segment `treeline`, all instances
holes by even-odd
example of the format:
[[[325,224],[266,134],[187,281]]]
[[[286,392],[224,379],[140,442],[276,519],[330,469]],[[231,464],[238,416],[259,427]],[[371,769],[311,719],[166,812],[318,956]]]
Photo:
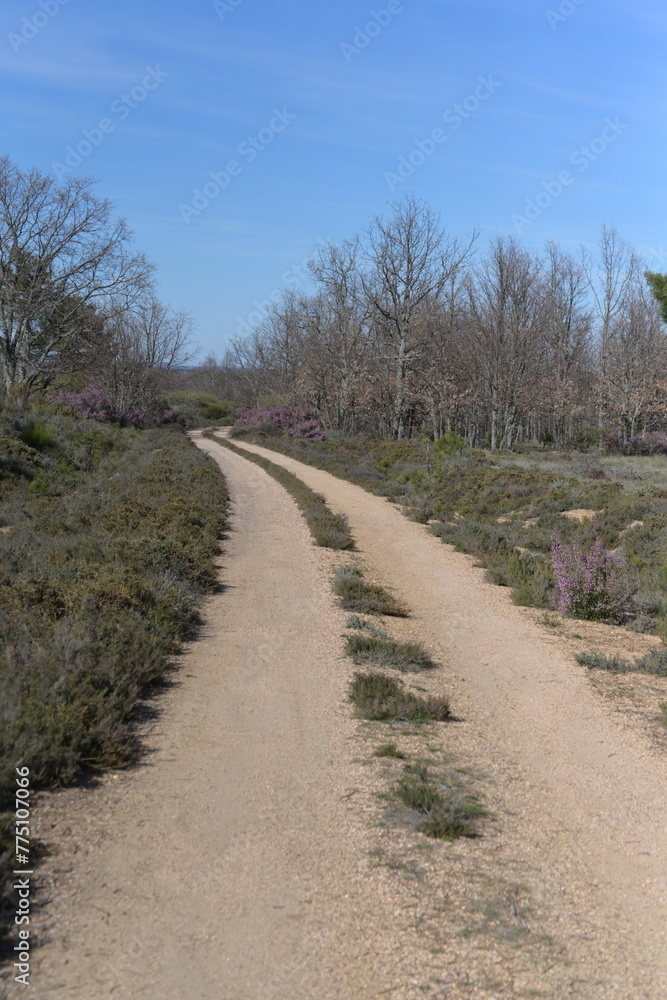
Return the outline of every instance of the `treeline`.
[[[25,406],[31,397],[63,388],[72,391],[93,388],[104,395],[114,413],[149,414],[160,406],[169,371],[190,360],[191,319],[186,313],[177,312],[157,299],[154,288],[154,266],[134,248],[132,235],[125,222],[114,218],[111,203],[94,195],[91,180],[72,178],[62,183],[35,170],[23,171],[7,157],[0,159],[0,403]]]
[[[373,218],[361,233],[340,244],[320,247],[309,264],[316,290],[308,295],[287,290],[249,336],[234,339],[221,362],[211,358],[189,377],[192,383],[251,407],[270,401],[303,407],[319,417],[326,428],[348,436],[361,432],[397,438],[454,431],[469,444],[505,450],[526,439],[561,446],[569,442],[592,443],[604,435],[623,441],[667,424],[667,277],[648,273],[638,256],[613,228],[603,226],[596,251],[571,252],[551,241],[537,254],[510,235],[497,237],[482,249],[475,231],[464,241],[448,234],[430,206],[409,196],[394,204],[389,218]]]

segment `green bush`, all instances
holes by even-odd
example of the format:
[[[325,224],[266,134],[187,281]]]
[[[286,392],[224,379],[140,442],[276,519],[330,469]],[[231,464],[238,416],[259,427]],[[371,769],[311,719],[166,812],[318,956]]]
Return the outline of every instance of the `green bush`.
[[[442,455],[449,455],[461,453],[465,448],[465,441],[452,431],[448,431],[435,441],[435,448],[438,453]]]
[[[60,414],[47,449],[34,449],[7,424],[0,428],[0,468],[3,472],[0,514],[0,602],[0,812],[12,808],[15,766],[29,765],[32,789],[73,780],[82,772],[126,764],[137,753],[136,712],[143,693],[164,679],[184,639],[194,636],[203,595],[217,587],[216,557],[226,521],[226,487],[217,467],[174,426],[143,431],[111,429]],[[11,869],[11,815],[0,815],[0,883]]]
[[[31,421],[21,430],[20,435],[21,440],[30,447],[38,451],[43,451],[53,447],[56,441],[56,436],[53,428],[43,423],[36,423]]]
[[[0,635],[4,646],[0,666],[0,703],[3,707],[3,725],[0,734],[0,801],[7,805],[12,769],[20,761],[29,765],[34,786],[71,780],[82,767],[115,765],[128,759],[133,749],[131,717],[142,687],[162,678],[182,640],[193,635],[202,596],[216,585],[215,559],[225,522],[226,496],[224,483],[214,464],[194,448],[181,432],[173,427],[141,432],[119,431],[122,447],[96,449],[92,468],[64,473],[68,484],[73,475],[76,489],[63,488],[57,478],[57,464],[46,474],[41,470],[29,485],[19,482],[0,508],[0,517],[10,530],[0,536]],[[63,447],[75,454],[81,443],[81,422],[73,421]],[[49,489],[34,490],[35,483],[49,483]]]
[[[656,676],[667,677],[667,648],[657,647],[652,649],[643,656],[631,661],[616,655],[610,656],[596,652],[580,653],[576,655],[577,662],[591,669],[602,669],[616,673],[622,673],[637,672],[651,674]]]

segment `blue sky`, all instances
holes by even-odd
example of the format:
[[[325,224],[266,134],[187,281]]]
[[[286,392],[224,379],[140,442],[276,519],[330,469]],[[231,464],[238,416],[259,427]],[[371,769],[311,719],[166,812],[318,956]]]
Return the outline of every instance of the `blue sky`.
[[[319,241],[345,239],[401,193],[416,193],[440,211],[447,229],[460,236],[479,226],[483,237],[518,232],[533,247],[553,237],[570,247],[594,243],[601,223],[613,223],[657,268],[667,271],[667,223],[664,194],[667,155],[665,34],[667,11],[662,0],[339,0],[336,4],[254,0],[149,0],[103,4],[80,0],[11,0],[0,10],[0,149],[23,166],[95,177],[99,194],[109,198],[134,229],[137,245],[157,263],[160,297],[194,314],[201,351],[221,354],[228,338],[256,321],[269,298],[284,287],[308,288],[302,265]]]

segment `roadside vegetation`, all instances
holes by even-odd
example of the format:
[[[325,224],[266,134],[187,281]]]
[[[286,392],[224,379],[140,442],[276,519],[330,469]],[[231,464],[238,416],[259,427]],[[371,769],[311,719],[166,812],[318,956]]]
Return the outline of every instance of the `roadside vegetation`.
[[[164,683],[183,641],[195,636],[203,596],[216,588],[216,559],[226,522],[227,493],[219,468],[191,444],[178,423],[141,428],[85,419],[43,404],[28,411],[6,412],[0,424],[0,623],[3,647],[0,662],[0,810],[5,811],[1,855],[3,877],[11,865],[9,829],[16,766],[29,766],[32,789],[70,782],[83,773],[126,765],[139,751],[136,724],[150,706],[150,695]]]
[[[631,660],[615,655],[610,656],[594,652],[584,652],[576,655],[577,662],[592,669],[600,669],[615,673],[643,673],[661,677],[667,677],[667,648],[654,648],[641,657]]]
[[[234,429],[234,436],[251,440],[355,483],[402,506],[409,517],[428,526],[444,542],[475,556],[491,582],[511,588],[516,604],[560,611],[571,616],[622,624],[636,631],[667,636],[667,456],[623,458],[603,454],[553,453],[530,449],[514,454],[491,454],[461,446],[438,448],[438,442],[362,438],[313,441]],[[586,573],[592,582],[586,591]]]
[[[349,696],[360,719],[400,728],[406,723],[419,729],[424,725],[449,721],[453,718],[449,699],[441,695],[423,695],[407,688],[403,681],[384,671],[418,674],[437,667],[427,650],[421,643],[395,641],[383,625],[355,613],[347,618],[345,627],[353,632],[345,637],[345,653],[354,663],[375,668],[367,672],[355,672],[350,682]],[[422,759],[406,764],[384,797],[389,804],[389,818],[404,823],[431,838],[449,840],[476,834],[476,818],[485,812],[475,797],[466,793],[460,775],[450,769],[434,770]],[[407,756],[393,740],[379,744],[373,752],[373,758],[401,761]],[[358,567],[344,567],[342,572],[363,580]]]
[[[208,392],[198,391],[193,389],[183,390],[166,391],[165,397],[170,407],[187,428],[199,428],[203,426],[229,426],[233,425],[238,416],[239,409],[235,403]]]

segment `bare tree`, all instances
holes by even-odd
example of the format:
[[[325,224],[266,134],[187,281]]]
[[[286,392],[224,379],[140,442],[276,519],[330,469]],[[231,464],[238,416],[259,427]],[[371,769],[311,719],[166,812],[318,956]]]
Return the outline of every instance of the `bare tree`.
[[[321,286],[321,292],[309,303],[306,327],[307,363],[319,385],[321,401],[318,406],[327,424],[344,433],[354,433],[356,418],[356,400],[368,360],[368,304],[363,292],[359,270],[358,254],[359,249],[357,240],[349,240],[338,246],[329,244],[319,248],[308,267]]]
[[[638,275],[632,287],[628,289],[621,309],[610,329],[607,348],[607,359],[601,391],[606,413],[618,424],[620,444],[636,434],[640,421],[645,428],[654,415],[664,420],[665,412],[665,385],[667,381],[667,333],[661,323],[658,305],[645,284]]]
[[[97,386],[103,389],[119,412],[130,410],[146,414],[154,409],[165,387],[168,374],[173,368],[187,363],[193,356],[191,349],[192,319],[187,313],[175,311],[151,296],[136,303],[134,309],[118,308],[109,315],[107,326],[108,338],[106,352],[101,354],[94,379]]]
[[[93,195],[91,180],[72,178],[60,187],[54,179],[35,170],[24,173],[6,157],[0,160],[0,362],[5,390],[22,390],[47,385],[58,371],[58,358],[64,358],[78,338],[86,338],[90,306],[112,297],[131,303],[147,288],[152,270],[144,256],[131,250],[131,235],[124,220],[112,220],[110,203]]]
[[[598,376],[601,383],[605,382],[609,357],[609,346],[613,324],[623,308],[629,291],[639,268],[639,261],[633,250],[620,236],[615,228],[603,225],[600,232],[597,259],[593,258],[586,249],[582,248],[582,262],[588,283],[598,324],[597,332],[598,344]],[[601,448],[604,414],[601,402],[597,413]]]
[[[229,373],[231,381],[235,388],[234,395],[243,406],[258,406],[262,398],[280,391],[276,370],[276,361],[273,348],[269,343],[264,329],[255,329],[247,337],[238,337],[232,340],[224,356],[223,365]]]
[[[649,427],[661,426],[667,417],[667,337],[655,303],[641,281],[637,257],[612,228],[602,228],[599,256],[577,259],[554,243],[548,243],[542,256],[528,251],[515,238],[497,238],[474,270],[470,263],[475,236],[463,243],[446,235],[437,216],[426,204],[409,197],[396,203],[389,219],[373,218],[361,237],[319,249],[309,266],[318,286],[313,296],[286,294],[249,339],[236,341],[225,363],[237,400],[252,404],[268,397],[313,408],[328,428],[348,435],[362,430],[399,437],[428,430],[435,437],[454,429],[472,446],[490,440],[492,449],[513,448],[519,440],[554,441],[563,447],[600,420],[599,428],[618,424],[622,440]]]
[[[590,367],[590,342],[592,319],[586,298],[587,286],[586,276],[582,265],[556,243],[552,241],[547,243],[542,267],[544,299],[544,370],[542,398],[543,402],[542,411],[548,413],[549,429],[555,441],[562,445],[571,436],[574,417],[581,412],[584,396],[588,396],[591,390],[582,377]]]
[[[470,324],[470,342],[485,385],[489,419],[491,449],[511,448],[515,440],[520,409],[534,399],[542,345],[543,303],[537,262],[513,237],[494,239],[488,254],[468,284]]]
[[[393,362],[395,385],[392,430],[394,436],[401,439],[405,430],[406,383],[409,367],[418,355],[423,342],[416,336],[419,314],[425,303],[438,298],[447,284],[469,259],[476,239],[476,232],[466,243],[447,235],[440,223],[440,217],[427,205],[410,196],[395,202],[389,221],[377,216],[370,223],[361,242],[361,251],[367,266],[363,281],[368,298],[383,321],[381,327],[387,349]]]

